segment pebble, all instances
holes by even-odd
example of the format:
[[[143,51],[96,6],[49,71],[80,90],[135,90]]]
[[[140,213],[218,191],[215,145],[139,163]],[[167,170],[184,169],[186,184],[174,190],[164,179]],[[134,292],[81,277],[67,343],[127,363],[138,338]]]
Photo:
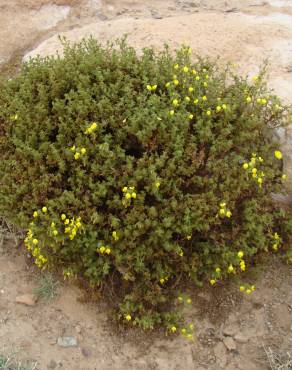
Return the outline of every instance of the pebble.
[[[59,337],[57,341],[57,344],[61,347],[67,348],[68,347],[73,347],[77,346],[77,339],[75,337],[71,336],[67,337]]]
[[[232,337],[227,337],[223,339],[223,342],[226,347],[229,351],[235,351],[236,349],[236,344]]]
[[[17,296],[15,301],[18,303],[23,304],[29,306],[33,306],[35,305],[37,300],[35,296],[32,294],[25,294],[23,295]]]
[[[48,365],[47,364],[47,369],[50,370],[56,369],[56,368],[58,365],[56,361],[52,359]]]
[[[240,334],[236,334],[234,337],[234,340],[238,342],[239,343],[247,343],[249,340],[249,338],[245,336]]]

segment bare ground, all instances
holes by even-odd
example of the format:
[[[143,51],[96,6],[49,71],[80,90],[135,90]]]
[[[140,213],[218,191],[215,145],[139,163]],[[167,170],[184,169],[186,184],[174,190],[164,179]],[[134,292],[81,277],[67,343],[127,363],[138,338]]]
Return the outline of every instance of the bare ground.
[[[18,348],[20,357],[38,361],[37,369],[92,370],[220,370],[250,370],[269,369],[264,348],[292,354],[292,268],[274,260],[256,277],[252,277],[258,290],[249,298],[240,295],[237,288],[230,284],[203,291],[195,289],[191,292],[193,304],[186,312],[186,317],[195,324],[195,342],[188,342],[180,336],[167,337],[162,333],[144,334],[136,330],[128,331],[119,330],[108,320],[108,307],[100,301],[83,303],[83,292],[74,284],[63,282],[59,289],[57,298],[49,302],[40,300],[32,307],[15,303],[17,295],[31,293],[38,284],[39,275],[26,258],[22,249],[5,242],[0,252],[0,349],[9,351]],[[181,0],[127,0],[100,1],[96,0],[9,0],[0,0],[0,64],[12,60],[17,56],[55,53],[60,46],[56,35],[60,33],[75,41],[92,34],[102,41],[119,37],[127,32],[131,44],[138,48],[149,45],[159,48],[165,41],[175,47],[184,42],[191,45],[195,53],[214,56],[220,55],[223,60],[229,60],[240,63],[240,71],[255,73],[266,56],[270,59],[270,83],[286,101],[292,102],[292,1],[220,0],[191,1]],[[77,347],[63,348],[57,344],[57,337],[74,336],[77,340]],[[233,350],[226,349],[235,346]]]

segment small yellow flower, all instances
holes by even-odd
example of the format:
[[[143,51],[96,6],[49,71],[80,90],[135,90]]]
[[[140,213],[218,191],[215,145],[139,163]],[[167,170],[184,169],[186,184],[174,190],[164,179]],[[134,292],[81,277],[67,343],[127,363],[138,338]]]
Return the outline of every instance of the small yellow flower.
[[[167,82],[165,85],[166,89],[167,88],[170,86],[170,82]]]
[[[282,175],[282,180],[286,180],[287,179],[287,175],[285,174]]]
[[[172,116],[176,113],[174,112],[176,111],[172,110],[169,112],[170,116]]]
[[[81,153],[83,156],[86,152],[86,148],[81,148]]]
[[[55,223],[53,221],[51,224],[51,228],[54,228],[55,227]]]
[[[249,96],[246,98],[246,102],[249,103],[252,101],[252,100],[250,96]]]
[[[159,280],[161,284],[164,284],[165,280],[166,279],[162,278]]]
[[[207,96],[203,96],[202,99],[203,101],[207,101]]]
[[[234,272],[234,268],[232,264],[230,266],[229,264],[228,271],[230,273]]]
[[[173,325],[170,329],[172,333],[175,333],[177,330],[178,329],[174,326]]]
[[[42,207],[42,211],[43,213],[47,213],[47,207],[43,206],[45,207]]]
[[[251,289],[247,289],[246,292],[246,294],[250,295],[252,293]]]
[[[193,303],[191,302],[193,301],[189,298],[185,301],[189,304]]]
[[[257,174],[257,169],[255,168],[252,169],[252,174]]]
[[[240,291],[243,292],[245,291],[245,287],[244,286],[240,286]]]
[[[102,255],[105,251],[107,249],[103,246],[101,246],[99,250],[101,254],[102,252]]]
[[[153,90],[152,89],[151,85],[147,85],[147,90],[149,91]]]
[[[113,231],[112,234],[112,236],[115,241],[119,240],[119,238],[116,231]]]
[[[123,187],[122,191],[125,193],[128,191],[128,187]]]
[[[208,87],[208,83],[206,82],[203,83],[204,87]]]
[[[33,239],[32,243],[35,245],[39,244],[38,243],[38,240],[37,239]]]
[[[130,193],[126,193],[125,197],[126,199],[130,199],[131,198],[131,194]]]
[[[253,75],[252,80],[256,82],[258,80],[258,76],[254,76]]]
[[[264,161],[262,157],[258,157],[259,162],[263,163]]]
[[[194,114],[189,114],[188,118],[191,120],[191,118],[192,120],[194,116],[192,115]]]
[[[173,82],[176,87],[179,83],[180,82],[176,79],[175,78]]]
[[[78,152],[77,151],[74,155],[75,160],[79,159],[80,157],[80,153]]]
[[[187,96],[186,95],[185,100],[186,102],[190,102],[190,98]]]
[[[65,225],[68,225],[70,222],[69,218],[68,220],[67,218],[64,222]]]
[[[193,334],[189,333],[187,335],[187,339],[192,340],[193,338]]]
[[[56,236],[58,235],[58,231],[57,230],[53,230],[53,235]]]
[[[188,235],[187,238],[187,240],[190,240],[192,236],[190,235]]]
[[[223,109],[222,108],[221,106],[217,106],[216,109],[217,112],[219,112]]]
[[[231,211],[228,210],[226,213],[226,217],[230,218],[232,215]]]
[[[251,287],[252,292],[253,291],[255,291],[255,286],[253,284]]]
[[[126,314],[128,315],[125,315],[125,318],[128,322],[131,321],[132,318],[130,314]]]
[[[33,212],[33,217],[36,218],[38,217],[38,212],[36,211]]]
[[[155,91],[157,89],[157,85],[153,85],[151,89],[153,90],[151,91]]]
[[[188,89],[191,94],[194,90],[194,88],[193,87],[189,87],[189,89]]]
[[[263,98],[262,100],[261,98],[261,103],[262,105],[266,105],[267,104],[267,100]]]
[[[184,254],[183,251],[180,251],[179,254],[180,257],[183,257]]]
[[[137,195],[134,191],[131,195],[132,198],[135,199],[136,199]]]
[[[246,266],[244,261],[242,260],[240,263],[240,268],[243,272],[244,271],[246,270]]]
[[[197,75],[195,79],[198,81],[200,80],[200,77],[198,76]]]
[[[183,300],[183,299],[180,295],[178,298],[179,302],[182,302]]]
[[[237,255],[238,255],[239,258],[242,258],[244,255],[243,251],[239,251]]]
[[[220,205],[221,208],[225,208],[226,207],[226,203],[225,202],[221,202]]]
[[[186,65],[183,69],[184,74],[185,73],[188,73],[189,71],[189,69]]]
[[[281,151],[277,150],[274,152],[275,157],[280,160],[280,158],[281,160],[283,156]]]
[[[184,328],[182,328],[181,331],[182,334],[186,334],[186,329]]]
[[[194,102],[195,105],[197,105],[199,101],[198,99],[195,99]]]
[[[75,151],[76,149],[75,145],[73,145],[70,149],[71,151]]]
[[[105,253],[109,255],[111,253],[111,249],[110,248],[106,248]]]
[[[208,109],[206,113],[209,117],[211,115],[211,111],[209,110]]]
[[[223,216],[224,214],[225,216],[225,209],[221,208],[219,211],[219,214]]]
[[[191,323],[190,325],[189,323],[189,327],[192,331],[194,329],[194,325]]]
[[[62,214],[61,217],[62,220],[65,220],[66,219],[66,215],[64,214]]]
[[[215,270],[216,273],[220,273],[221,271],[221,270],[218,266]]]
[[[178,106],[179,103],[177,99],[174,99],[172,102],[172,103],[174,106]]]
[[[278,245],[277,244],[273,244],[273,247],[272,245],[273,250],[277,251],[278,249]]]
[[[196,75],[197,73],[197,72],[194,68],[192,71],[192,74]]]
[[[258,180],[257,180],[260,186],[261,184],[262,186],[263,180],[262,178],[258,178]]]
[[[226,110],[227,109],[227,105],[225,104],[222,105],[223,110]]]
[[[210,282],[211,285],[215,285],[216,284],[216,280],[215,279],[211,279]]]
[[[161,184],[159,183],[161,182],[156,182],[155,184],[156,188],[159,188]]]
[[[244,163],[242,167],[246,170],[248,169],[248,163]]]
[[[177,70],[179,67],[178,63],[177,65],[176,63],[174,66],[174,70],[175,68]]]

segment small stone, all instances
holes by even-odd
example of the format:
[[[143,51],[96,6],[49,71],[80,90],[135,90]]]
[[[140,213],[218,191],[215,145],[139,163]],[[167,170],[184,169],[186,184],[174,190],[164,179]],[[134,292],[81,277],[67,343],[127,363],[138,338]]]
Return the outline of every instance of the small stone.
[[[90,349],[84,348],[83,349],[82,347],[81,352],[84,357],[90,357],[91,356],[91,352]]]
[[[61,347],[66,347],[64,348],[71,347],[77,346],[77,341],[75,337],[70,336],[68,337],[59,337],[57,341],[57,344]]]
[[[234,337],[235,341],[237,341],[239,343],[247,343],[249,340],[249,338],[245,336],[240,334],[236,334]]]
[[[56,361],[55,360],[51,360],[49,364],[47,365],[47,369],[50,370],[56,369],[58,365]]]
[[[33,306],[35,305],[37,300],[35,296],[32,294],[26,294],[16,297],[16,303],[25,304],[23,305]]]
[[[220,366],[224,368],[226,366],[227,360],[227,354],[226,349],[223,343],[221,342],[219,342],[214,348],[214,353],[216,357],[217,361],[217,362]]]
[[[223,339],[223,342],[228,350],[231,351],[235,351],[236,349],[236,344],[232,337],[227,337]]]

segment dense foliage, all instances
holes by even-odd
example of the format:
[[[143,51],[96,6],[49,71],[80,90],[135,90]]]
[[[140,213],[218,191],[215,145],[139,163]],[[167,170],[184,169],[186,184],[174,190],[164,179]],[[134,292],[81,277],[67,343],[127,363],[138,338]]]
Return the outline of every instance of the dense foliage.
[[[82,277],[106,292],[107,286],[118,288],[120,317],[127,322],[150,328],[162,323],[175,331],[170,302],[177,294],[174,288],[178,281],[213,284],[228,276],[241,275],[259,254],[282,249],[283,241],[280,225],[286,216],[284,211],[275,211],[269,194],[280,190],[285,177],[282,171],[282,154],[273,135],[273,128],[282,124],[285,111],[279,100],[267,90],[262,73],[251,81],[236,74],[232,66],[223,71],[214,63],[201,58],[192,63],[189,49],[184,47],[173,56],[167,48],[159,54],[146,48],[141,55],[123,42],[105,47],[90,39],[72,47],[65,44],[64,58],[35,58],[24,64],[18,76],[2,84],[0,95],[0,186],[0,213],[28,231],[25,244],[40,268],[61,268],[66,277]],[[253,287],[242,285],[241,290],[251,294]]]

